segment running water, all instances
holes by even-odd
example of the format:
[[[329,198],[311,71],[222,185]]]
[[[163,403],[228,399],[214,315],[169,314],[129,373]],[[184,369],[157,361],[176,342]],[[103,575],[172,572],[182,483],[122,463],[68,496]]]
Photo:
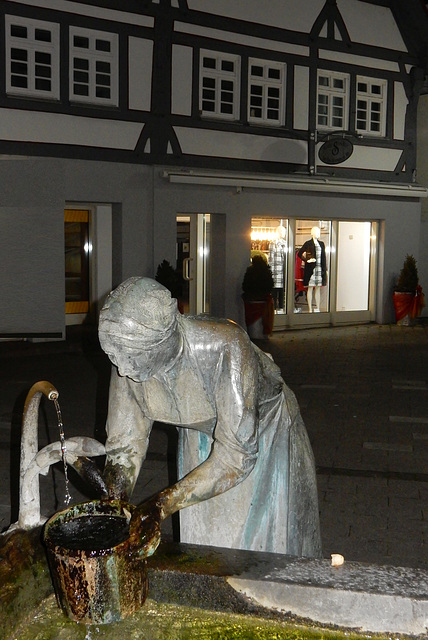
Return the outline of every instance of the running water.
[[[71,497],[69,489],[68,469],[66,457],[66,445],[63,425],[61,411],[59,403],[57,399],[53,398],[54,403],[57,415],[58,425],[60,438],[61,450],[61,454],[64,467],[65,485],[65,494],[64,503],[67,507],[71,501]]]

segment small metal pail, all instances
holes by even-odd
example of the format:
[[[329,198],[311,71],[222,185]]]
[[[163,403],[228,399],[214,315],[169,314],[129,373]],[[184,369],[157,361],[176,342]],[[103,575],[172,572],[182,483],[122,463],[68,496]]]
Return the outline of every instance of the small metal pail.
[[[99,501],[96,500],[75,505],[57,513],[49,519],[44,528],[44,541],[56,596],[58,604],[70,619],[87,624],[104,624],[120,620],[140,609],[146,600],[148,588],[147,569],[147,560],[131,548],[129,537],[129,523],[135,506],[119,501]]]

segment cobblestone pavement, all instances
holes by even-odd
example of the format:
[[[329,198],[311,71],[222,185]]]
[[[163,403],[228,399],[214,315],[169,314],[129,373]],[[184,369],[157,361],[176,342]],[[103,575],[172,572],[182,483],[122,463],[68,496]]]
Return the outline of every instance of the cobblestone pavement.
[[[312,443],[316,462],[324,557],[333,552],[342,553],[348,560],[428,568],[428,327],[421,323],[412,327],[367,325],[280,332],[257,344],[273,355],[287,383],[296,394]],[[0,530],[17,519],[20,427],[25,396],[34,382],[45,379],[57,386],[66,436],[89,435],[103,441],[110,367],[91,330],[69,330],[66,343],[0,342]],[[174,481],[176,430],[158,425],[152,433],[148,455],[132,500],[138,502]],[[42,510],[47,515],[62,507],[64,492],[63,472],[58,464],[41,482]],[[55,411],[50,402],[42,402],[39,414],[40,447],[58,437]],[[90,498],[85,488],[71,472],[73,500]],[[167,520],[164,524],[164,536],[175,535],[176,521]]]
[[[278,334],[269,342],[268,348],[281,368],[285,380],[296,394],[311,440],[316,461],[323,550],[325,557],[334,552],[342,553],[346,558],[366,562],[428,568],[428,328],[421,324],[413,327],[368,325],[303,331]]]

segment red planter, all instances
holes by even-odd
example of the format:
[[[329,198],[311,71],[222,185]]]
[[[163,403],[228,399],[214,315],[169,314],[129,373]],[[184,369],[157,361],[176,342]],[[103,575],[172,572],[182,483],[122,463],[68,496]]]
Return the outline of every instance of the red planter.
[[[419,316],[424,306],[425,306],[424,297],[421,286],[418,286],[415,293],[405,292],[393,292],[393,298],[396,320],[398,322],[407,316],[413,319],[418,316]]]

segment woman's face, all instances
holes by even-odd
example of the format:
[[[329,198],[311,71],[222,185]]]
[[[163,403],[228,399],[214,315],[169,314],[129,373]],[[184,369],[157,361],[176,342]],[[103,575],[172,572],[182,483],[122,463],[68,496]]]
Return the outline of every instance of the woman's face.
[[[168,370],[179,353],[181,346],[181,334],[177,331],[171,334],[166,340],[148,349],[145,349],[127,344],[116,337],[109,334],[100,335],[102,347],[113,364],[117,367],[120,376],[125,376],[136,382],[142,382],[152,377],[163,370]]]

